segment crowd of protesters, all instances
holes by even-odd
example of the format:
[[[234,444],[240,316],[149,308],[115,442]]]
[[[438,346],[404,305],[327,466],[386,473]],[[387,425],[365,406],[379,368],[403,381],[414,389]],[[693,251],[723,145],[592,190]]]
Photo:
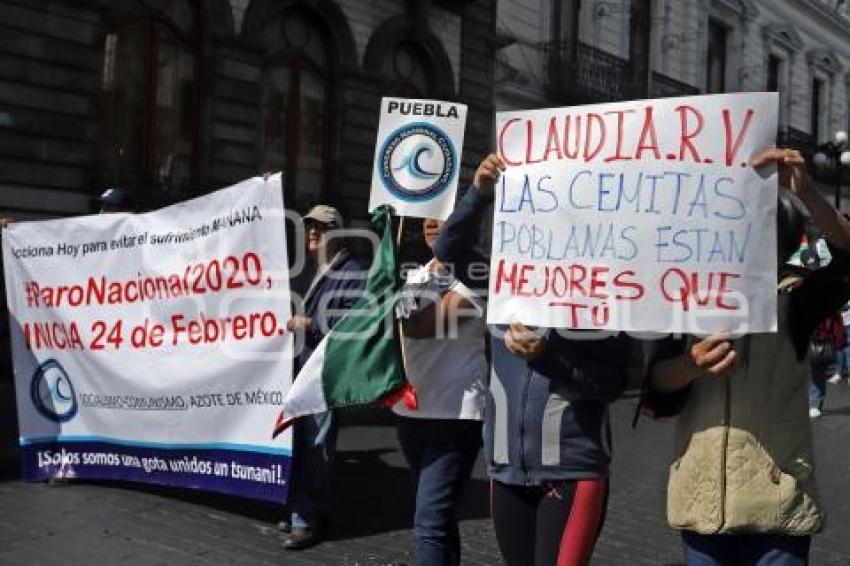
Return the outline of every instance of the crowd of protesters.
[[[482,445],[491,484],[490,506],[495,533],[503,559],[507,565],[587,565],[604,520],[608,498],[611,445],[608,406],[624,389],[633,342],[624,334],[580,342],[554,329],[529,328],[520,323],[489,327],[484,323],[488,277],[470,278],[472,264],[490,265],[476,245],[491,209],[494,187],[507,166],[492,154],[480,163],[471,186],[447,221],[424,220],[422,236],[433,257],[407,274],[400,307],[408,378],[419,394],[419,410],[395,407],[399,443],[410,468],[415,499],[414,526],[416,564],[451,565],[462,563],[456,506]],[[850,320],[841,310],[850,298],[850,224],[807,182],[803,157],[795,150],[770,148],[757,155],[751,164],[757,169],[778,166],[781,187],[777,209],[777,332],[736,336],[724,332],[643,342],[645,378],[640,413],[658,418],[678,415],[668,487],[667,514],[670,526],[681,532],[687,565],[807,565],[811,537],[823,527],[824,515],[815,484],[810,419],[821,414],[826,381],[833,371],[841,378],[850,372],[845,328]],[[306,247],[316,270],[299,310],[286,327],[301,336],[304,345],[295,363],[302,366],[323,337],[353,303],[365,282],[361,268],[334,232],[344,227],[340,212],[321,204],[304,216]],[[294,473],[287,514],[278,527],[288,533],[284,548],[297,551],[322,541],[332,507],[330,489],[337,428],[336,416],[330,411],[296,420],[294,432]],[[830,247],[831,261],[822,269],[808,270],[785,263],[798,247],[805,228],[804,207]],[[131,210],[124,192],[115,188],[101,196],[102,212]]]
[[[469,278],[471,264],[489,265],[475,246],[493,201],[493,189],[506,165],[493,154],[480,164],[471,187],[446,223],[428,219],[423,225],[424,236],[435,257],[408,275],[405,292],[415,298],[404,322],[409,376],[425,402],[418,415],[397,408],[399,441],[412,472],[416,505],[413,519],[417,565],[461,563],[455,506],[482,441],[491,484],[491,514],[500,551],[507,565],[588,564],[605,516],[611,444],[607,405],[619,396],[625,384],[631,344],[624,334],[593,341],[573,341],[555,330],[527,328],[520,323],[485,328],[482,319],[488,278]],[[845,344],[840,310],[850,297],[850,224],[806,182],[803,157],[795,150],[767,149],[752,161],[756,169],[778,164],[781,186],[777,208],[777,272],[778,332],[740,336],[724,333],[644,342],[646,377],[640,412],[656,417],[679,416],[668,490],[668,521],[681,532],[687,565],[807,565],[811,536],[822,528],[824,519],[814,479],[807,393],[821,391],[829,371],[846,372],[846,362],[834,363]],[[804,207],[830,246],[832,261],[823,269],[811,270],[786,264],[799,245],[806,225]],[[456,325],[453,341],[445,338],[450,320]]]

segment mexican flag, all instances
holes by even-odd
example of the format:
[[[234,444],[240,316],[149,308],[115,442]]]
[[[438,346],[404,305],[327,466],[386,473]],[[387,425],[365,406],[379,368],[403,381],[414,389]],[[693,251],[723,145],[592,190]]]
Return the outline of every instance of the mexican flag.
[[[296,417],[323,412],[333,408],[377,403],[390,406],[403,399],[411,409],[416,407],[415,395],[405,376],[398,325],[395,316],[395,306],[399,299],[402,282],[399,271],[389,208],[383,205],[374,211],[371,222],[376,232],[381,235],[380,244],[372,263],[363,295],[319,344],[299,372],[285,399],[273,433],[273,438],[290,426]]]

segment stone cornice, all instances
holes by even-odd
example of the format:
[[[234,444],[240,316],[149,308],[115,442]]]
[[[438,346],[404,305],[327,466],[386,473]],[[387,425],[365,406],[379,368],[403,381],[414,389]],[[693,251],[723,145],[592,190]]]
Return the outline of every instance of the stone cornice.
[[[846,38],[850,38],[850,18],[844,16],[817,0],[798,0],[798,4],[806,9],[811,13],[818,17],[818,23],[828,25]]]
[[[776,23],[763,26],[762,31],[762,37],[766,40],[770,40],[789,51],[798,51],[803,48],[804,44],[796,30],[792,25],[783,23]]]
[[[817,48],[807,52],[806,57],[809,65],[823,69],[835,75],[840,74],[843,70],[843,65],[833,51],[823,48]]]

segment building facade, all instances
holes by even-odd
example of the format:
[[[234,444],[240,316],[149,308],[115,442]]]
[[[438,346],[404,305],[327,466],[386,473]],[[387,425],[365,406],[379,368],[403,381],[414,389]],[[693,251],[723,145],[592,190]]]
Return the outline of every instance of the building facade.
[[[830,139],[836,130],[847,130],[850,125],[850,8],[845,0],[501,0],[498,7],[497,19],[496,108],[505,109],[735,91],[776,91],[780,92],[779,141],[807,148]]]
[[[353,224],[365,223],[381,96],[435,97],[469,105],[460,182],[465,182],[490,145],[493,107],[493,38],[495,31],[496,0],[0,0],[0,214],[23,220],[90,213],[92,198],[109,185],[130,187],[145,206],[155,206],[207,192],[265,171],[283,171],[286,206],[301,211],[319,201],[334,203]],[[17,442],[7,320],[0,321],[0,463]]]
[[[332,201],[350,217],[365,219],[380,98],[388,95],[442,98],[470,105],[466,147],[478,149],[464,154],[464,165],[475,163],[491,137],[493,63],[491,39],[495,29],[495,0],[1,0],[0,13],[0,212],[20,218],[72,215],[88,212],[92,195],[113,184],[132,187],[147,205],[161,204],[205,192],[265,171],[283,170],[287,205],[301,211],[317,201]]]

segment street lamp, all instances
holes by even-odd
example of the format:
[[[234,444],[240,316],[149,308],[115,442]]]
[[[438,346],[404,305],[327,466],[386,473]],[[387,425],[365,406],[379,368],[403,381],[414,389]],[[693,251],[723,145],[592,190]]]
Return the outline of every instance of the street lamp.
[[[813,168],[813,176],[820,181],[834,183],[835,189],[834,197],[836,210],[840,208],[841,189],[845,174],[850,172],[850,146],[848,146],[848,133],[844,131],[835,132],[834,140],[825,143],[817,147],[812,158]]]

